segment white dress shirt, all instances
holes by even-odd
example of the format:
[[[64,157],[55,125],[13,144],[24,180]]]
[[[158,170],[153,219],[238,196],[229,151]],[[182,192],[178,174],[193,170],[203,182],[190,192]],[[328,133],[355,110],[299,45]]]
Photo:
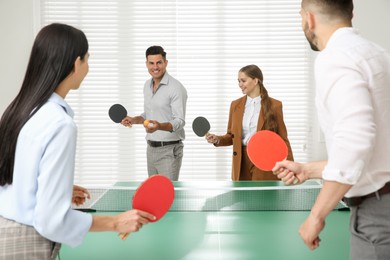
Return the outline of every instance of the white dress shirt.
[[[242,145],[246,146],[249,140],[252,136],[252,135],[256,133],[257,129],[257,125],[258,123],[261,106],[261,100],[260,96],[253,98],[247,96],[244,113],[243,118]]]
[[[341,28],[335,32],[329,40],[325,49],[319,53],[315,66],[316,84],[317,88],[316,103],[321,128],[324,133],[328,154],[328,162],[323,172],[323,179],[353,185],[345,197],[361,196],[374,192],[390,181],[390,56],[385,50],[361,37],[354,28]]]
[[[74,246],[80,245],[92,223],[92,215],[70,209],[73,189],[75,153],[76,145],[77,129],[73,119],[73,111],[61,97],[54,93],[49,99],[22,128],[18,138],[15,157],[13,180],[11,185],[0,186],[0,216],[27,225],[32,226],[43,236],[52,241]]]

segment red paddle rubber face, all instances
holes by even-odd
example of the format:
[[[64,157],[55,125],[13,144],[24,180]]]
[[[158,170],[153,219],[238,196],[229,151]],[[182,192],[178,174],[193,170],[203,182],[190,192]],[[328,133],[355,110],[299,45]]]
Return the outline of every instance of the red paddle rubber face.
[[[267,130],[262,130],[253,135],[249,141],[247,145],[247,152],[249,158],[256,167],[262,170],[269,171],[275,166],[276,162],[286,159],[288,153],[288,149],[286,144],[280,136],[274,132]]]
[[[162,218],[165,214],[170,208],[173,202],[174,198],[174,187],[172,182],[167,177],[160,175],[153,175],[141,184],[134,194],[132,203],[133,209],[138,209],[149,213],[155,216],[157,218],[150,222],[155,222]]]

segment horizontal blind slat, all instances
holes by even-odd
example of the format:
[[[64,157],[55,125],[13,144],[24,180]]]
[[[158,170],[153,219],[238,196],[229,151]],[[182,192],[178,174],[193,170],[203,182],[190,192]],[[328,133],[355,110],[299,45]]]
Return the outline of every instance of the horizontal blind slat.
[[[243,95],[237,84],[238,69],[249,64],[257,64],[263,71],[265,85],[271,96],[282,101],[284,117],[295,159],[299,161],[309,161],[312,148],[310,142],[312,135],[308,122],[313,118],[312,106],[313,92],[310,85],[308,45],[302,32],[299,14],[300,0],[230,0],[180,0],[170,1],[132,0],[92,1],[40,0],[41,26],[54,22],[68,23],[81,29],[86,33],[90,46],[90,71],[79,90],[70,92],[66,99],[75,112],[75,120],[78,126],[78,138],[75,182],[93,185],[132,180],[142,180],[147,176],[145,133],[141,125],[128,129],[114,123],[108,118],[108,108],[115,103],[122,103],[132,116],[143,112],[143,84],[150,77],[145,66],[145,49],[151,45],[162,45],[167,52],[168,72],[182,82],[188,92],[188,99],[185,131],[186,135],[183,163],[180,175],[180,180],[230,180],[232,147],[214,147],[192,132],[192,120],[200,115],[205,116],[211,121],[213,133],[224,134],[226,130],[230,103]]]

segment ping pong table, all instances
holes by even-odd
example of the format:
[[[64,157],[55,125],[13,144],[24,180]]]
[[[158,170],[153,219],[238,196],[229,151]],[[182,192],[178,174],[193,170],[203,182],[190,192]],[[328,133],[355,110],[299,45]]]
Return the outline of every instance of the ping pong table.
[[[88,233],[85,240],[79,247],[73,248],[63,245],[60,254],[61,260],[73,259],[100,259],[173,260],[249,260],[260,259],[274,260],[286,259],[309,260],[349,259],[349,234],[348,229],[349,213],[341,202],[331,213],[326,220],[326,226],[320,236],[321,240],[320,247],[313,251],[309,250],[299,237],[298,229],[308,215],[321,186],[319,182],[308,182],[300,187],[285,186],[280,182],[269,181],[257,182],[175,182],[175,200],[170,210],[160,221],[146,225],[138,232],[132,234],[123,242],[115,232]],[[97,210],[95,214],[114,214],[131,208],[131,195],[141,182],[123,182],[114,185],[119,188],[100,191],[95,194],[97,199],[88,206]]]

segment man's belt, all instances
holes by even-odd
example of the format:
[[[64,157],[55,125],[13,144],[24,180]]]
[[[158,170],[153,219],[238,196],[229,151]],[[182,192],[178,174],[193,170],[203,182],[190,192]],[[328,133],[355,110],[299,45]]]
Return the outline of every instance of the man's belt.
[[[167,142],[161,141],[152,141],[148,140],[147,143],[152,147],[160,147],[164,146],[169,145],[177,144],[181,142],[181,140],[173,141],[165,141]]]
[[[390,193],[390,182],[387,182],[382,188],[377,191],[364,196],[347,198],[345,197],[344,196],[343,200],[347,205],[349,207],[354,207],[360,205],[364,200],[368,198],[380,196],[385,194]]]

